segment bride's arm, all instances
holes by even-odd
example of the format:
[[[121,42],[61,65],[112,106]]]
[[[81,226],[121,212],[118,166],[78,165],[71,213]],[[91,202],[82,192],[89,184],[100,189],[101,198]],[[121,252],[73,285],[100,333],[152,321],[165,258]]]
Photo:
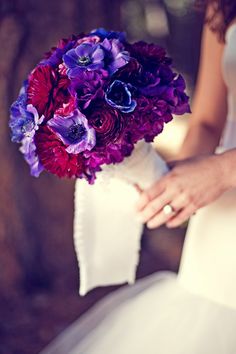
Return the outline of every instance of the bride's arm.
[[[213,153],[219,142],[225,122],[227,113],[227,92],[222,73],[222,58],[224,47],[224,43],[219,41],[217,33],[212,32],[208,25],[204,25],[202,40],[200,64],[197,83],[194,98],[192,109],[192,113],[189,124],[189,128],[180,152],[177,158],[186,158],[186,157],[209,153]]]
[[[210,203],[218,197],[227,189],[236,185],[236,175],[232,176],[232,167],[236,162],[236,149],[221,155],[222,156],[208,155],[213,153],[219,142],[225,122],[227,113],[227,90],[223,79],[222,68],[222,59],[224,44],[219,41],[217,34],[212,32],[207,24],[205,26],[203,34],[201,57],[199,74],[195,97],[192,109],[193,113],[190,120],[189,129],[178,157],[181,159],[192,157],[189,161],[180,163],[169,173],[149,189],[142,193],[138,205],[138,209],[143,222],[147,222],[149,227],[157,227],[164,223],[171,227],[176,227],[186,220],[199,208]],[[167,204],[171,204],[176,212],[174,215],[165,215],[162,208]]]

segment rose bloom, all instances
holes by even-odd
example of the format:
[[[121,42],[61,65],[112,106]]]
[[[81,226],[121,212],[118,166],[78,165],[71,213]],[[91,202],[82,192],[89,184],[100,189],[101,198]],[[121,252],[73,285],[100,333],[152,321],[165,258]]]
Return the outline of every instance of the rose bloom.
[[[91,127],[93,127],[96,132],[96,137],[97,141],[96,144],[98,147],[107,145],[110,143],[114,143],[118,141],[121,137],[122,133],[124,132],[127,120],[123,116],[120,112],[115,109],[102,101],[98,101],[97,103],[91,105],[91,107],[86,114],[88,120]]]

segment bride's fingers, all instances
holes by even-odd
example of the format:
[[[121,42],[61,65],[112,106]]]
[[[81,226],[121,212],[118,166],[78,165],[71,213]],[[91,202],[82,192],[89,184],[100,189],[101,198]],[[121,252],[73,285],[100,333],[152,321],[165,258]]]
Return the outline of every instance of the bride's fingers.
[[[190,216],[194,213],[196,209],[194,205],[188,201],[189,199],[186,194],[182,193],[173,198],[163,198],[163,203],[165,199],[165,202],[159,208],[159,212],[157,212],[148,220],[147,227],[153,229],[151,228],[156,228],[164,224],[171,228],[180,226],[183,223],[188,220]],[[168,204],[173,208],[173,213],[165,213],[163,207]]]
[[[155,198],[165,191],[165,177],[163,177],[162,180],[156,183],[150,188],[142,192],[140,197],[136,205],[137,212],[138,211],[140,211],[144,209],[147,205],[149,203]]]
[[[154,228],[158,227],[163,224],[168,224],[170,222],[179,215],[180,211],[185,210],[188,206],[190,204],[187,195],[183,193],[180,194],[176,194],[178,195],[174,198],[166,197],[166,199],[162,198],[162,203],[158,205],[159,209],[147,220],[148,222],[147,224],[148,228]],[[174,211],[166,214],[163,209],[165,205],[170,205],[173,210]]]
[[[147,225],[147,226],[149,229],[153,229],[158,227],[166,223],[175,213],[175,211],[168,213],[168,214],[164,212],[164,211],[163,207],[159,212],[155,214],[152,218],[148,220]]]
[[[166,226],[169,228],[173,228],[177,227],[181,225],[189,219],[196,211],[196,209],[194,205],[193,204],[189,204],[186,208],[182,209],[180,212],[173,216],[170,220],[166,222]]]
[[[142,211],[142,215],[144,215],[144,222],[148,222],[147,225],[150,228],[156,228],[172,219],[174,215],[178,213],[181,210],[188,206],[189,202],[187,196],[183,193],[178,194],[176,190],[170,194],[170,190],[168,195],[164,194],[153,200],[153,202],[149,203],[147,207]],[[174,210],[166,213],[164,209],[163,209],[167,204]]]
[[[177,197],[170,202],[170,204],[174,210],[175,212],[179,212],[181,210],[185,208],[190,204],[190,200],[186,194],[184,193],[179,193]]]
[[[152,201],[148,203],[144,209],[139,213],[140,219],[145,223],[149,221],[155,217],[160,214],[160,220],[164,219],[162,214],[164,214],[165,218],[166,216],[168,221],[169,217],[170,216],[165,215],[165,214],[163,211],[164,206],[168,204],[170,204],[170,202],[173,198],[172,195],[166,193],[162,193],[162,194],[158,196],[159,197],[152,200]]]

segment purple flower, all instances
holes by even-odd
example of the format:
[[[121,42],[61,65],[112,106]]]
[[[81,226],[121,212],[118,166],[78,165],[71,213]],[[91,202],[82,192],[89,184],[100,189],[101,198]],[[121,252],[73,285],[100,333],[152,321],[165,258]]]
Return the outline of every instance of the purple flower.
[[[76,90],[79,106],[83,109],[87,109],[91,102],[97,99],[104,99],[104,86],[107,81],[109,77],[108,72],[102,69],[101,70],[87,71],[83,71],[76,79],[72,81],[72,90]]]
[[[21,143],[20,151],[22,152],[27,163],[30,165],[31,173],[33,176],[38,177],[41,172],[44,168],[40,163],[36,153],[36,147],[34,141],[35,132],[38,130],[39,126],[44,120],[44,115],[40,119],[37,109],[31,104],[27,104],[27,97],[26,93],[27,85],[26,81],[20,92],[20,94],[16,102],[13,103],[10,110],[11,114],[10,121],[9,125],[12,131],[12,141],[15,142]]]
[[[184,92],[186,87],[185,82],[185,81],[181,75],[179,75],[175,81],[174,79],[174,89],[175,87],[174,93],[176,100],[175,99],[176,104],[174,110],[173,108],[173,113],[177,115],[181,115],[185,113],[191,113],[191,111],[189,103],[189,98]]]
[[[144,96],[137,97],[137,107],[134,112],[128,115],[129,123],[128,125],[129,129],[129,141],[133,144],[140,140],[144,138],[148,142],[153,141],[154,137],[160,134],[163,129],[165,123],[168,123],[172,118],[170,111],[169,105],[164,101],[157,98],[148,98]]]
[[[105,100],[106,100],[108,104],[124,113],[128,113],[133,112],[137,104],[135,100],[132,99],[131,88],[133,87],[129,84],[127,84],[119,80],[115,80],[110,86],[107,90],[105,94]]]
[[[151,71],[156,70],[156,69],[161,63],[169,65],[171,64],[171,59],[167,57],[166,58],[166,53],[164,49],[161,47],[153,43],[149,44],[143,41],[140,41],[133,44],[125,43],[125,47],[130,53],[131,57],[137,59],[140,64],[145,68],[145,70]]]
[[[161,99],[167,102],[171,111],[171,113],[179,115],[181,115],[185,113],[190,113],[189,98],[185,93],[185,82],[183,78],[180,75],[170,83],[168,83],[161,85],[160,83],[159,89],[157,86],[156,92],[156,96],[158,96],[160,100]]]
[[[162,64],[155,72],[144,71],[140,79],[140,92],[144,95],[148,96],[149,97],[153,97],[162,95],[166,90],[167,88],[171,88],[173,87],[172,83],[176,75],[171,69],[168,65],[166,65]]]
[[[75,48],[70,50],[63,56],[63,60],[65,64],[68,69],[67,73],[70,78],[74,78],[78,76],[81,72],[85,70],[85,69],[90,70],[100,69],[104,67],[104,51],[99,44],[86,43],[82,43]]]
[[[101,40],[104,40],[105,38],[110,39],[117,39],[121,42],[125,42],[126,40],[126,34],[124,32],[112,31],[108,31],[103,28],[99,28],[90,32],[90,35],[93,36],[95,35],[101,38]]]
[[[120,68],[125,65],[129,62],[130,58],[129,52],[125,51],[123,46],[121,42],[119,40],[115,39],[107,40],[109,39],[105,38],[101,45],[105,51],[106,56],[105,59],[105,70],[106,68],[111,76],[114,72],[115,72]]]
[[[44,169],[44,168],[40,162],[36,152],[36,146],[34,142],[34,138],[35,132],[30,136],[27,136],[23,138],[22,143],[22,145],[19,150],[22,152],[26,161],[29,165],[30,167],[31,175],[35,177],[38,177],[40,174]]]
[[[50,65],[53,67],[57,67],[61,62],[62,64],[62,58],[64,54],[70,50],[74,46],[75,42],[75,40],[61,40],[58,45],[58,47],[54,48],[50,54],[51,55],[47,58],[43,59],[40,63],[45,65],[46,64]]]
[[[47,125],[51,127],[53,131],[54,131],[64,144],[68,145],[66,149],[67,153],[77,154],[82,152],[86,150],[91,150],[95,146],[96,142],[95,130],[89,126],[86,118],[79,110],[75,110],[73,114],[67,117],[55,116],[47,122]]]
[[[10,111],[10,120],[9,125],[11,129],[12,132],[11,139],[13,142],[21,142],[27,130],[31,130],[32,127],[33,129],[33,118],[31,114],[26,110],[26,94],[23,94],[18,97],[17,101],[12,104]]]
[[[138,84],[138,88],[141,94],[147,97],[153,98],[157,98],[166,102],[169,106],[171,113],[179,115],[190,112],[189,101],[189,97],[185,94],[185,90],[186,86],[183,78],[180,74],[176,79],[176,73],[173,72],[170,66],[165,64],[161,64],[159,68],[156,72],[142,72],[142,79]]]
[[[26,112],[27,112],[25,116],[24,123],[21,127],[21,130],[23,138],[21,140],[21,146],[19,150],[22,152],[27,163],[29,164],[32,176],[38,177],[44,168],[40,163],[38,157],[36,153],[36,147],[34,141],[35,132],[38,130],[39,126],[44,119],[43,115],[40,119],[36,108],[30,104],[26,106]],[[20,135],[17,136],[20,137]],[[30,114],[30,119],[29,117]]]
[[[138,63],[136,59],[132,58],[130,58],[129,62],[118,70],[117,70],[115,74],[113,74],[113,79],[115,80],[119,80],[127,83],[130,82],[134,85],[136,86],[140,86],[140,81],[143,86],[142,77],[142,68],[140,64]]]
[[[95,180],[96,176],[96,172],[100,171],[102,170],[101,166],[105,164],[114,164],[119,163],[123,161],[125,157],[130,156],[131,153],[134,147],[134,145],[130,143],[125,142],[124,144],[119,143],[113,144],[108,144],[106,148],[107,149],[101,148],[96,148],[95,151],[86,151],[85,155],[86,159],[86,164],[89,172],[91,176],[90,183],[93,184]]]
[[[24,137],[33,130],[38,121],[38,114],[36,109],[31,105],[27,105],[26,83],[21,89],[20,94],[18,98],[12,105],[10,109],[10,120],[9,125],[12,131],[11,141],[20,143]]]
[[[145,79],[147,84],[144,86],[139,88],[141,93],[146,96],[151,97],[157,96],[159,94],[160,90],[160,84],[161,78],[156,75],[151,74],[153,73],[148,72],[143,75],[143,84],[145,83]]]

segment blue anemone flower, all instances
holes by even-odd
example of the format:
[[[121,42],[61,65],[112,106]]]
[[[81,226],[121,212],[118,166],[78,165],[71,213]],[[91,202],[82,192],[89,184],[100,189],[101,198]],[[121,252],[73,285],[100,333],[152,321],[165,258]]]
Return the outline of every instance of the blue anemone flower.
[[[115,80],[108,88],[105,94],[105,99],[108,104],[124,113],[128,113],[132,112],[136,108],[137,104],[135,100],[132,99],[131,86],[131,85],[125,83],[119,80]]]
[[[95,35],[99,37],[103,40],[106,38],[109,39],[117,39],[121,42],[125,42],[126,40],[126,34],[125,32],[111,31],[107,31],[106,29],[102,28],[97,28],[90,32],[90,35]]]

